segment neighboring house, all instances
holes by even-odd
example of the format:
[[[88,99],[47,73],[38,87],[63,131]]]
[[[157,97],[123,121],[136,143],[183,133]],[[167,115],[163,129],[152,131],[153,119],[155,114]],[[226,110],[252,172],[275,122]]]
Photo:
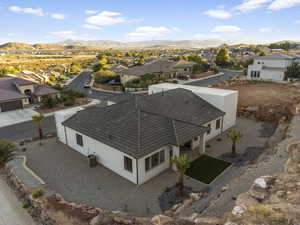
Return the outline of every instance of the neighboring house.
[[[10,111],[12,110],[23,109],[26,105],[40,102],[42,97],[43,96],[50,95],[54,96],[60,94],[57,90],[43,86],[33,82],[15,77],[6,76],[0,79],[0,112]]]
[[[46,84],[49,80],[49,76],[46,75],[46,74],[39,72],[37,72],[37,73],[25,70],[23,70],[15,75],[16,77],[30,81],[41,84]]]
[[[300,56],[298,55],[284,55],[278,54],[276,55],[272,55],[262,56],[254,58],[254,60],[253,64],[248,66],[248,69],[247,78],[253,80],[269,80],[282,81],[286,80],[285,72],[286,72],[288,66],[290,66],[292,62],[299,62],[300,60]]]
[[[224,120],[225,112],[219,109],[193,92],[182,88],[175,89],[154,94],[130,98],[119,103],[102,108],[97,106],[84,110],[76,112],[59,112],[55,114],[57,130],[57,134],[60,141],[66,144],[75,150],[86,156],[93,154],[97,157],[98,163],[136,184],[140,185],[164,171],[172,166],[171,159],[175,156],[192,151],[200,153],[205,152],[205,144],[207,140],[220,134],[224,131]],[[231,102],[226,103],[230,106]]]
[[[121,65],[114,65],[110,68],[108,69],[118,75],[123,71],[129,69],[125,66]]]
[[[191,75],[193,72],[193,67],[195,64],[194,62],[190,62],[182,60],[181,60],[177,62],[172,61],[163,59],[159,60],[157,60],[151,63],[139,66],[135,66],[121,72],[121,82],[123,85],[130,81],[134,80],[139,79],[143,76],[148,73],[155,74],[162,77],[169,78],[175,78],[180,75]]]

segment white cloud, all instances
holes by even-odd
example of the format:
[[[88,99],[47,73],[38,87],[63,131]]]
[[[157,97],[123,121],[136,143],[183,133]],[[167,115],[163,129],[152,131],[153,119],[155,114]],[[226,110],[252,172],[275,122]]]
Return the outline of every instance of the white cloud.
[[[197,39],[202,39],[208,37],[204,34],[199,33],[192,36],[194,37],[192,38]]]
[[[234,8],[237,10],[243,12],[247,12],[264,7],[268,3],[272,2],[274,0],[243,0],[243,2],[239,5]],[[285,1],[290,1],[288,0],[282,0]]]
[[[95,30],[101,30],[101,27],[96,26],[91,24],[86,24],[82,25],[83,28]]]
[[[22,8],[18,6],[10,6],[9,9],[11,11],[17,13],[31,14],[39,16],[44,16],[46,15],[41,8],[35,8],[37,9],[31,8]]]
[[[91,16],[86,19],[86,23],[95,26],[100,27],[104,26],[108,26],[118,24],[127,22],[127,18],[123,17],[120,13],[117,12],[103,11],[102,12],[97,14],[93,16]]]
[[[261,28],[260,27],[259,32],[264,33],[269,33],[273,31],[272,28],[268,27],[263,27],[265,28]]]
[[[232,17],[232,14],[229,12],[222,9],[218,9],[216,10],[209,10],[204,13],[206,15],[210,17],[221,19],[228,19]]]
[[[98,11],[94,10],[85,10],[85,14],[90,15],[92,15],[98,13]]]
[[[272,2],[268,8],[272,10],[280,10],[282,9],[294,7],[300,4],[300,0],[276,0]]]
[[[242,30],[240,27],[234,26],[225,25],[221,26],[217,26],[211,31],[214,32],[238,32]]]
[[[71,39],[73,38],[75,33],[74,32],[70,30],[65,30],[67,31],[62,31],[50,32],[51,35],[56,37],[60,39]]]
[[[55,14],[50,14],[51,17],[55,19],[59,19],[60,20],[65,19],[66,16],[64,14],[54,13]]]
[[[300,24],[300,20],[297,20],[296,23],[299,24]]]
[[[52,18],[57,19],[61,19],[59,20],[65,19],[66,15],[58,13],[48,13],[43,11],[43,9],[39,8],[22,8],[18,6],[10,6],[9,9],[12,12],[17,13],[30,14],[38,16],[50,16]]]
[[[130,39],[139,40],[152,39],[159,38],[172,33],[178,31],[179,29],[175,27],[170,27],[161,26],[157,27],[149,26],[142,26],[144,27],[139,27],[133,32],[128,33],[126,36]]]

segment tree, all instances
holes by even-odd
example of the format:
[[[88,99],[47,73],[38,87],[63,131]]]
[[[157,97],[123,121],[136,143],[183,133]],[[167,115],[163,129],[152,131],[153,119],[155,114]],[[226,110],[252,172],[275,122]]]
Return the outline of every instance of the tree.
[[[6,163],[10,161],[14,158],[15,154],[16,147],[14,143],[8,141],[3,139],[0,139],[0,168],[5,166]]]
[[[144,56],[141,56],[136,64],[137,65],[144,65],[145,63]]]
[[[40,139],[44,138],[43,137],[42,124],[43,118],[44,120],[44,115],[42,114],[36,114],[32,116],[32,120],[35,121],[38,127],[38,131]]]
[[[243,136],[240,131],[234,130],[232,130],[227,133],[228,138],[230,138],[232,142],[232,157],[236,157],[236,142],[238,142],[242,137]]]
[[[72,63],[70,68],[71,72],[75,72],[73,73],[80,72],[81,71],[81,67],[79,63]]]
[[[299,79],[300,77],[300,64],[298,62],[294,62],[289,66],[288,66],[286,71],[285,74],[286,77],[289,78]]]
[[[177,191],[177,195],[182,196],[183,196],[184,190],[184,182],[183,178],[185,173],[186,173],[187,169],[189,169],[191,163],[186,154],[181,156],[175,156],[172,161],[175,165],[177,169],[178,175],[177,187],[178,187]]]
[[[229,50],[226,48],[221,48],[218,52],[216,58],[215,63],[219,66],[223,67],[228,65],[230,61]]]

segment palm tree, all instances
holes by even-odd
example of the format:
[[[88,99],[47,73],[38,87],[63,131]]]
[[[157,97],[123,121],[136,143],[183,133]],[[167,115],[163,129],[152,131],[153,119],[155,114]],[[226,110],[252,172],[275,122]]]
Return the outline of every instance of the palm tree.
[[[42,120],[44,119],[44,115],[42,114],[37,114],[32,116],[32,120],[36,122],[38,127],[38,131],[40,139],[44,138],[43,137],[42,124]]]
[[[2,139],[0,139],[0,168],[4,167],[7,162],[11,161],[14,157],[16,148],[15,144],[6,140]]]
[[[188,155],[183,155],[181,156],[175,156],[172,161],[174,163],[175,163],[178,173],[178,177],[177,186],[178,187],[176,195],[183,196],[184,183],[183,179],[184,175],[189,167],[190,167],[190,161],[187,156]]]
[[[242,137],[243,136],[240,131],[234,130],[232,130],[227,133],[228,138],[230,138],[232,142],[232,157],[236,157],[236,142],[238,142]]]

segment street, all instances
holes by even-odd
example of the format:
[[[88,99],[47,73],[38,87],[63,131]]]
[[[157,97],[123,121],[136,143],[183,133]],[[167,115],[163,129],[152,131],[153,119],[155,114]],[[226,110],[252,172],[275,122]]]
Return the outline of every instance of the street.
[[[22,204],[17,198],[14,193],[2,178],[0,176],[0,225],[35,225],[34,221],[22,206]]]

